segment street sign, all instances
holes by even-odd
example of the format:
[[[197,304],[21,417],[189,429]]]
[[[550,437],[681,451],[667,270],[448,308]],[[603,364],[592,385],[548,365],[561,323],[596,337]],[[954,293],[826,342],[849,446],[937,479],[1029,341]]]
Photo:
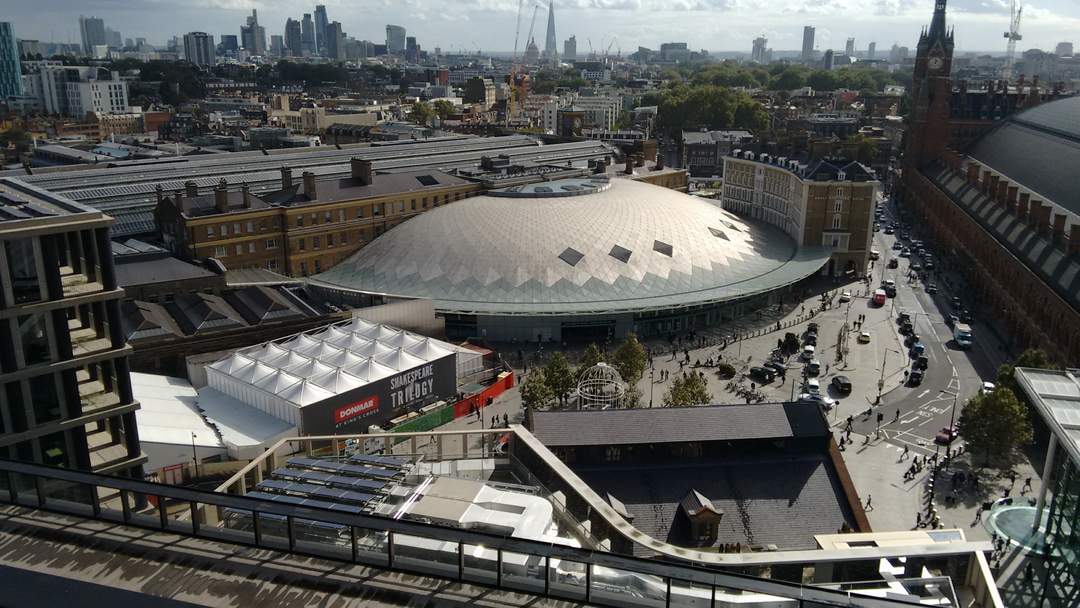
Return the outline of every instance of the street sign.
[[[879,391],[883,389],[884,384],[884,380],[883,379],[879,379],[878,384],[878,389]]]

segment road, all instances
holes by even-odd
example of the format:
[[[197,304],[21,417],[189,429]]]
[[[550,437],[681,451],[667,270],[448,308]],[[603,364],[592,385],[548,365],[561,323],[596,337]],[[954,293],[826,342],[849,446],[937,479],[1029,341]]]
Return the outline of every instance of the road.
[[[875,236],[875,247],[883,254],[873,273],[878,282],[886,278],[896,280],[898,295],[887,304],[891,312],[891,330],[897,332],[896,315],[901,311],[907,311],[913,319],[915,331],[925,345],[928,364],[924,379],[918,387],[900,386],[882,398],[882,404],[867,415],[856,416],[852,424],[854,432],[866,435],[878,433],[886,441],[900,448],[906,447],[916,454],[932,454],[941,448],[934,443],[935,436],[953,421],[958,420],[963,404],[980,389],[984,380],[992,381],[998,365],[1004,362],[1003,350],[994,335],[977,322],[972,326],[976,344],[970,351],[957,350],[952,342],[952,332],[945,320],[951,311],[951,299],[953,295],[965,297],[962,293],[950,293],[941,275],[933,276],[940,289],[936,295],[927,294],[921,281],[910,283],[907,279],[910,262],[917,258],[899,258],[899,268],[887,270],[888,259],[898,256],[899,251],[891,249],[900,235],[886,235],[883,230]],[[910,369],[911,358],[904,352],[887,355],[906,358]],[[940,258],[937,249],[931,244],[929,248]],[[956,286],[960,282],[951,278],[948,283]],[[895,217],[889,209],[887,221]]]

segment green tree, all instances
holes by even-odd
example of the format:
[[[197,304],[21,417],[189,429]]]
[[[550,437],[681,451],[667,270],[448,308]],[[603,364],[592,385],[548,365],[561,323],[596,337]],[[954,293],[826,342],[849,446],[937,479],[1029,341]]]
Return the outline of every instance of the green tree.
[[[614,352],[611,363],[629,387],[634,387],[642,377],[647,363],[647,359],[644,347],[638,340],[635,334],[630,333]]]
[[[712,395],[708,390],[707,383],[703,375],[696,371],[674,376],[672,384],[662,400],[666,407],[675,407],[705,404],[712,402]]]
[[[421,101],[417,101],[413,106],[409,114],[409,119],[420,125],[426,126],[430,124],[431,120],[435,116],[435,112],[431,106],[431,105]]]
[[[997,386],[1008,388],[1018,397],[1024,395],[1014,376],[1015,368],[1020,367],[1047,369],[1058,369],[1047,353],[1040,349],[1030,348],[1025,351],[1011,363],[1003,364],[998,368],[996,379]]]
[[[982,454],[984,465],[1011,466],[1017,450],[1032,440],[1032,427],[1027,407],[1018,400],[1011,390],[1004,388],[998,388],[992,392],[980,394],[968,401],[963,408],[960,418],[960,433],[973,454]]]
[[[545,409],[551,406],[554,398],[554,394],[546,382],[542,368],[537,367],[527,374],[525,379],[520,388],[521,399],[524,406],[531,409]]]
[[[456,109],[453,103],[444,99],[440,99],[433,102],[432,107],[437,116],[441,119],[446,119],[455,113]]]
[[[604,360],[604,356],[602,352],[595,343],[590,343],[584,353],[581,360],[576,374],[579,379],[582,374],[589,369]]]
[[[565,356],[562,352],[556,351],[544,368],[544,377],[547,385],[560,403],[564,402],[575,387],[575,377]]]

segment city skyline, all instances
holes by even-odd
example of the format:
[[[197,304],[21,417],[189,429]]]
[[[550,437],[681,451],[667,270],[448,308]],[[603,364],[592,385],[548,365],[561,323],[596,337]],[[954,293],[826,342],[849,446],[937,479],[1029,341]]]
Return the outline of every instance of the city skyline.
[[[765,36],[775,51],[799,51],[804,25],[816,26],[816,50],[843,49],[846,38],[856,37],[860,52],[873,40],[881,49],[896,44],[909,45],[923,24],[933,2],[902,0],[862,0],[856,5],[829,2],[812,6],[801,1],[779,5],[735,0],[657,2],[652,0],[581,0],[555,3],[563,25],[560,37],[577,36],[585,53],[591,44],[598,51],[611,46],[626,55],[640,46],[654,48],[666,41],[686,41],[690,48],[721,52],[748,52],[755,37]],[[146,0],[136,0],[121,7],[112,0],[95,0],[77,5],[69,0],[45,0],[32,6],[13,6],[7,13],[19,38],[56,42],[79,42],[79,14],[103,17],[110,29],[118,30],[127,38],[144,37],[156,45],[191,31],[204,31],[212,35],[235,34],[253,8],[259,10],[259,21],[268,34],[284,34],[286,20],[314,11],[316,3],[296,5],[273,1],[205,0],[193,7],[176,6],[168,20],[160,20],[160,4]],[[328,2],[326,8],[353,38],[383,41],[385,24],[401,24],[427,48],[441,47],[446,52],[512,52],[518,4],[512,0],[464,0],[452,14],[429,0],[409,0],[401,3],[358,6]],[[951,0],[949,9],[958,28],[958,51],[1005,52],[1001,34],[1007,27],[1009,5],[1003,0]],[[1080,28],[1080,5],[1063,0],[1049,0],[1045,3],[1025,5],[1020,52],[1033,48],[1052,51],[1059,42],[1073,40]],[[521,37],[528,32],[531,11],[522,9]],[[540,37],[546,22],[546,9],[535,25],[534,37]],[[742,19],[740,27],[732,28],[731,17]],[[685,28],[688,18],[698,27]],[[484,31],[483,37],[467,33]]]

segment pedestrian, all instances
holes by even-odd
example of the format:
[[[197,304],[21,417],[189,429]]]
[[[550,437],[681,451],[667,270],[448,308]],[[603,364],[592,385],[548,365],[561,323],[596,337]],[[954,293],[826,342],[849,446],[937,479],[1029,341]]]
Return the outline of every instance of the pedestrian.
[[[977,509],[977,510],[975,518],[974,523],[980,523],[982,518],[982,514],[983,510],[981,506]]]
[[[895,411],[895,413],[894,422],[899,421],[901,413],[900,409],[898,407]]]
[[[1031,477],[1027,477],[1022,488],[1021,493],[1023,493],[1027,491],[1032,489],[1032,479]]]
[[[868,494],[866,502],[864,509],[867,510],[873,510],[872,503],[872,495]]]
[[[505,427],[509,426],[508,414],[504,412],[503,415],[503,423]]]
[[[909,453],[909,446],[905,445],[901,456],[901,460],[906,457]]]
[[[1029,561],[1025,567],[1025,578],[1029,583],[1034,582],[1034,575],[1032,563]]]
[[[491,428],[495,428],[497,425],[498,419],[497,415],[493,415],[491,421]]]
[[[916,527],[917,528],[921,528],[922,526],[922,517],[921,512],[917,512]]]
[[[826,375],[828,375],[830,368],[830,364],[827,363],[826,368]]]

